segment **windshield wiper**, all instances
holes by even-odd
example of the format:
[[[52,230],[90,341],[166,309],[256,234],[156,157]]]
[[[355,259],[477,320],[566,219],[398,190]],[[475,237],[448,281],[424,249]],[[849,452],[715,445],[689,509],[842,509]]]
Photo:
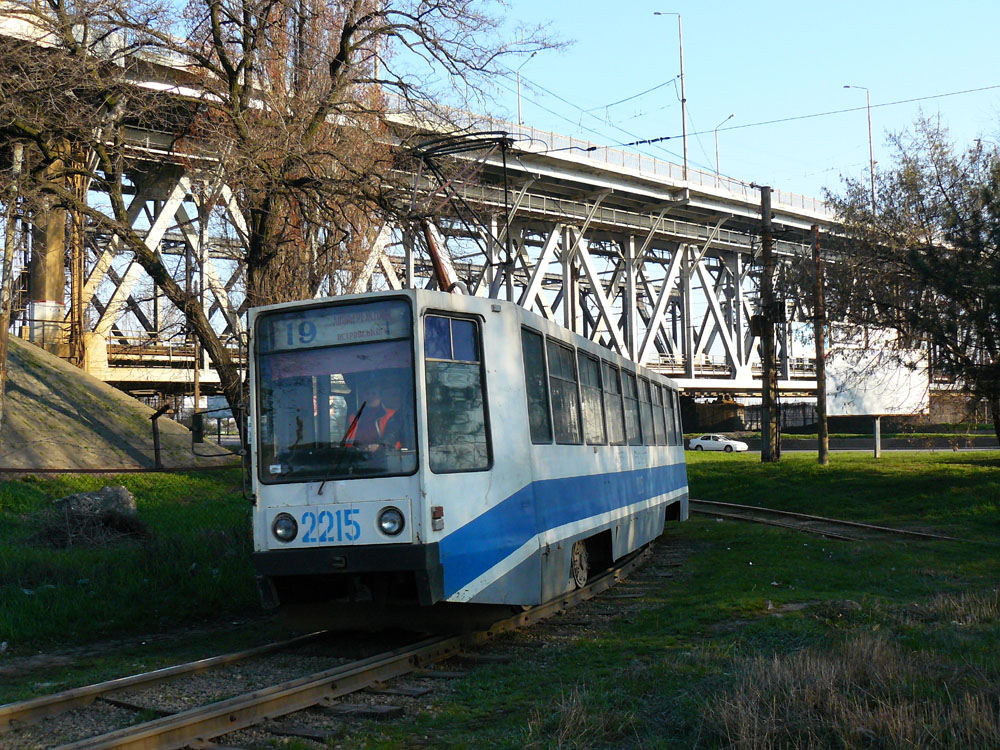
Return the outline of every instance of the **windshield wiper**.
[[[367,401],[363,401],[358,411],[351,422],[348,426],[342,438],[338,444],[338,447],[344,447],[349,436],[355,428],[366,406]]]

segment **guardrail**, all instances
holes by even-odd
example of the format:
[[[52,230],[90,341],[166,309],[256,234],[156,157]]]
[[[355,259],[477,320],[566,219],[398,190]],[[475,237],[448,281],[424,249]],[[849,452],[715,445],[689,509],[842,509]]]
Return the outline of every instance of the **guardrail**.
[[[684,181],[683,167],[672,162],[637,152],[623,150],[555,133],[488,117],[479,121],[488,129],[509,132],[515,140],[527,142],[526,152],[535,150],[549,152],[554,156],[593,161],[612,167],[631,170],[680,182]],[[760,191],[745,181],[712,172],[706,172],[689,166],[687,184],[727,191],[747,202],[756,205],[760,203]],[[832,219],[835,215],[822,200],[773,188],[771,198],[773,207],[781,206],[821,214]],[[532,146],[538,143],[542,148]]]

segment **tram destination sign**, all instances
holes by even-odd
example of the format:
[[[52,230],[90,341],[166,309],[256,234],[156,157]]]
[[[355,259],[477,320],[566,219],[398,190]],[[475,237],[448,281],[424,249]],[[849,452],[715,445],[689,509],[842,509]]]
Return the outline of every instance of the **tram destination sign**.
[[[258,322],[258,340],[261,353],[347,345],[390,340],[409,336],[411,331],[410,305],[404,300],[386,300],[372,303],[301,308],[265,315]]]

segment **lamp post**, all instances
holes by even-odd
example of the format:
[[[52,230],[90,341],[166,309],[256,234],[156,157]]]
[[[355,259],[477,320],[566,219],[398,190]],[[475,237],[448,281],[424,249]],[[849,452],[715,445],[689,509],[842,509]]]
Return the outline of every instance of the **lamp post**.
[[[866,102],[868,125],[868,134],[870,157],[870,182],[872,210],[874,211],[876,202],[875,197],[874,172],[875,163],[874,160],[871,117],[870,91],[867,87],[852,85],[844,85],[844,88],[865,90],[866,94]]]
[[[516,70],[517,107],[518,123],[519,126],[523,126],[521,103],[521,82],[520,71],[537,53],[537,49],[525,60],[521,64]]]
[[[676,15],[678,20],[679,59],[680,63],[681,110],[682,126],[683,160],[683,180],[688,181],[688,151],[687,138],[686,105],[684,65],[683,49],[682,26],[681,14],[676,12],[661,12],[657,11],[653,14],[658,16],[669,15]]]
[[[720,176],[719,146],[718,135],[718,131],[720,127],[734,117],[734,113],[730,115],[717,125],[714,130],[715,142],[716,170],[717,180]]]

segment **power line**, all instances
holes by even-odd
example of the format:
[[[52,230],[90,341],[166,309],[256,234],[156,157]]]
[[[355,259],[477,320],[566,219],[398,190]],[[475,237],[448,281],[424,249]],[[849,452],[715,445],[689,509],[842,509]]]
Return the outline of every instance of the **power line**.
[[[868,110],[866,105],[847,108],[734,125],[719,129],[720,132],[772,125]],[[870,108],[876,109],[1000,89],[1000,84],[986,86],[874,104]],[[665,141],[682,137],[678,135],[670,135],[641,139],[637,135],[615,124],[601,121],[636,140],[626,142],[614,142],[613,147],[631,147],[645,145],[651,145],[675,158],[680,156],[658,144]],[[567,100],[533,81],[528,81],[532,86],[587,115],[599,120],[593,113]],[[548,112],[595,135],[604,135],[594,130],[572,120],[539,104],[537,100],[533,100],[536,105]],[[635,96],[640,96],[675,81],[677,77],[650,89]],[[714,133],[714,130],[698,131],[687,135],[696,136]],[[606,107],[622,102],[616,102]]]
[[[849,108],[788,117],[752,123],[747,123],[720,128],[720,132],[776,124],[868,110],[866,106],[858,106]],[[1000,84],[988,86],[894,101],[871,105],[872,109],[881,108],[962,95],[1000,89]],[[713,133],[713,130],[689,133],[689,136]],[[664,140],[680,136],[666,136],[654,140]]]
[[[526,82],[531,86],[555,98],[563,103],[596,120],[603,125],[610,125],[613,129],[621,132],[637,140],[630,143],[615,142],[613,146],[636,145],[656,145],[657,149],[675,158],[680,158],[680,155],[656,144],[669,139],[673,136],[666,136],[658,138],[638,140],[638,134],[629,131],[616,124],[606,122],[589,111],[554,92],[529,79],[522,75],[522,81]],[[584,125],[573,121],[566,117],[538,104],[537,100],[533,100],[535,104],[544,110],[593,134],[604,138],[606,135]],[[709,166],[696,162],[697,166],[707,170],[712,170]]]
[[[607,109],[640,97],[664,87],[674,82],[677,78],[676,75],[675,77],[639,93],[611,103],[586,110],[588,112],[592,112],[603,109]]]

